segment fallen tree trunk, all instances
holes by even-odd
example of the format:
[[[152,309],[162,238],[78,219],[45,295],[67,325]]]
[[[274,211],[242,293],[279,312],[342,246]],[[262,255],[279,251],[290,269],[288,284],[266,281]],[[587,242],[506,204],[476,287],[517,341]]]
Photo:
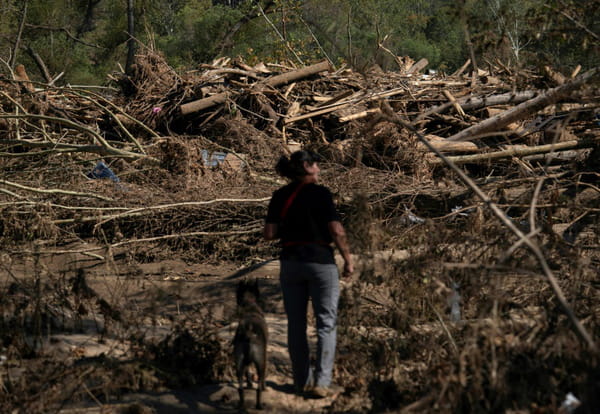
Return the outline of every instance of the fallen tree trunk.
[[[261,84],[267,85],[273,87],[281,86],[297,80],[301,79],[326,71],[331,70],[331,64],[326,60],[322,61],[322,62],[309,66],[293,71],[274,76],[269,78]]]
[[[451,94],[451,92],[445,89],[442,91],[444,95],[452,105],[457,113],[458,114],[462,117],[464,117],[465,113],[463,109],[460,104],[456,101],[455,97]]]
[[[466,155],[458,156],[447,156],[446,158],[455,164],[459,164],[485,162],[498,159],[533,155],[540,154],[545,154],[562,151],[586,148],[591,148],[599,144],[600,140],[596,139],[590,140],[574,140],[544,145],[530,147],[526,146],[518,146],[500,151],[481,154]],[[431,161],[432,164],[441,164],[444,162],[438,158]]]
[[[523,91],[521,92],[513,92],[502,94],[483,97],[468,97],[456,100],[456,103],[464,110],[474,110],[491,106],[510,104],[518,104],[529,100],[539,95],[540,91]],[[444,112],[454,105],[453,102],[448,102],[434,107],[426,111],[417,117],[415,121],[417,122],[433,114],[439,114]]]
[[[198,112],[216,105],[226,102],[231,94],[228,90],[225,92],[219,93],[205,98],[187,103],[180,106],[181,114],[186,115],[192,113]]]
[[[425,137],[429,143],[439,150],[443,152],[470,152],[470,153],[479,151],[478,147],[475,143],[466,141],[458,142],[449,142],[444,138],[432,135],[426,135]],[[420,143],[419,145],[424,151],[428,151],[428,148],[424,144]]]
[[[527,101],[491,118],[487,119],[452,136],[447,138],[450,141],[470,140],[475,139],[480,135],[501,129],[505,126],[519,120],[523,119],[547,106],[556,102],[568,96],[591,79],[597,76],[599,72],[599,68],[594,68],[581,76],[570,82],[555,88],[549,90],[537,97]]]
[[[274,76],[269,78],[265,82],[260,82],[254,85],[255,88],[265,86],[269,86],[274,87],[284,85],[291,82],[331,69],[329,62],[325,60],[325,61],[293,71]],[[231,96],[231,92],[226,91],[211,96],[183,104],[180,107],[181,114],[186,115],[204,110],[216,105],[224,103]]]

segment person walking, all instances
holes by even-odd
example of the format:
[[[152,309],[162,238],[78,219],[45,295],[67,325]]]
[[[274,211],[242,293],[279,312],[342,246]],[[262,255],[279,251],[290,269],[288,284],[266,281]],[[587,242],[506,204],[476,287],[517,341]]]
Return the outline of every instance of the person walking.
[[[339,296],[339,274],[334,258],[332,243],[338,248],[344,260],[343,277],[348,277],[355,271],[345,232],[329,189],[318,184],[320,171],[318,164],[320,157],[313,152],[301,150],[280,158],[275,168],[280,175],[289,179],[290,183],[275,191],[269,203],[264,229],[264,239],[269,240],[281,239],[280,265],[280,280],[285,310],[288,321],[288,349],[292,365],[293,378],[295,390],[300,393],[307,393],[316,398],[327,397],[333,393],[332,376],[336,346],[337,311]],[[317,346],[315,367],[311,369],[307,330],[307,313],[309,297],[311,299],[317,327]]]

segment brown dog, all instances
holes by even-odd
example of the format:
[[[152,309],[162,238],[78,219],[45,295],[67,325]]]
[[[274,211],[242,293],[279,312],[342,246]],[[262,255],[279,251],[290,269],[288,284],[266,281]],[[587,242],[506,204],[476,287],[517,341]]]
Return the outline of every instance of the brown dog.
[[[250,365],[254,364],[258,377],[256,400],[256,409],[262,409],[261,393],[265,388],[265,384],[267,353],[268,329],[262,310],[258,303],[259,297],[258,281],[256,279],[239,281],[236,292],[239,318],[239,323],[233,341],[235,362],[239,386],[239,407],[243,409],[245,405],[244,392],[244,375],[250,389],[252,385],[249,369]]]

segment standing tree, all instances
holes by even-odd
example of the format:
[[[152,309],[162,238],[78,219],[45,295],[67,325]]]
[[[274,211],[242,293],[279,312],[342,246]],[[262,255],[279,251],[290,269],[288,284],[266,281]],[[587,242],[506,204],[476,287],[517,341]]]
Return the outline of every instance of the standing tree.
[[[27,14],[28,1],[26,0],[23,3],[20,23],[17,35],[12,53],[10,63],[10,68],[14,68],[16,64],[16,61],[22,37],[23,29],[25,25]]]
[[[128,33],[129,37],[127,44],[128,49],[126,65],[126,75],[132,75],[132,69],[135,57],[135,49],[136,45],[135,34],[134,8],[134,0],[127,0]]]

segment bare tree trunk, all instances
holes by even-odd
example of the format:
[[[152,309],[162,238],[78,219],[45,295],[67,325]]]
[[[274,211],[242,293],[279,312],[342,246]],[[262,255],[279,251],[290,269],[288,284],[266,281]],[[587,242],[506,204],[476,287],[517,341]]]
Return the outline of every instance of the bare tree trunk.
[[[226,48],[232,47],[233,38],[242,27],[242,26],[260,15],[260,12],[256,12],[254,8],[242,17],[239,21],[234,24],[225,36],[219,43],[214,50],[218,50],[218,54],[223,54]],[[275,1],[270,1],[262,7],[265,14],[266,13],[270,12],[271,7],[275,5]]]
[[[473,44],[471,40],[470,32],[465,11],[466,3],[464,0],[460,6],[461,8],[460,14],[462,22],[464,35],[466,44],[470,54],[471,64],[473,68],[472,79],[472,86],[474,86],[477,80],[478,76],[478,67],[475,55],[475,52]]]
[[[126,66],[126,74],[131,76],[132,72],[132,68],[135,57],[135,49],[136,43],[135,43],[134,6],[134,0],[127,0],[127,6],[128,28],[129,39],[127,43],[128,45],[128,50]]]
[[[50,84],[51,83],[53,79],[45,63],[37,52],[30,47],[29,46],[27,52],[28,50],[29,55],[33,58],[46,82],[46,83]]]
[[[96,6],[102,1],[100,0],[88,0],[87,4],[86,11],[83,23],[80,26],[77,31],[76,37],[78,38],[85,33],[89,32],[89,31],[93,30],[94,25],[95,11]]]
[[[19,50],[23,29],[26,21],[27,13],[28,1],[26,0],[23,3],[21,22],[20,23],[18,32],[17,37],[15,41],[14,48],[11,58],[10,63],[10,67],[13,68],[15,67],[18,53],[18,48]]]

